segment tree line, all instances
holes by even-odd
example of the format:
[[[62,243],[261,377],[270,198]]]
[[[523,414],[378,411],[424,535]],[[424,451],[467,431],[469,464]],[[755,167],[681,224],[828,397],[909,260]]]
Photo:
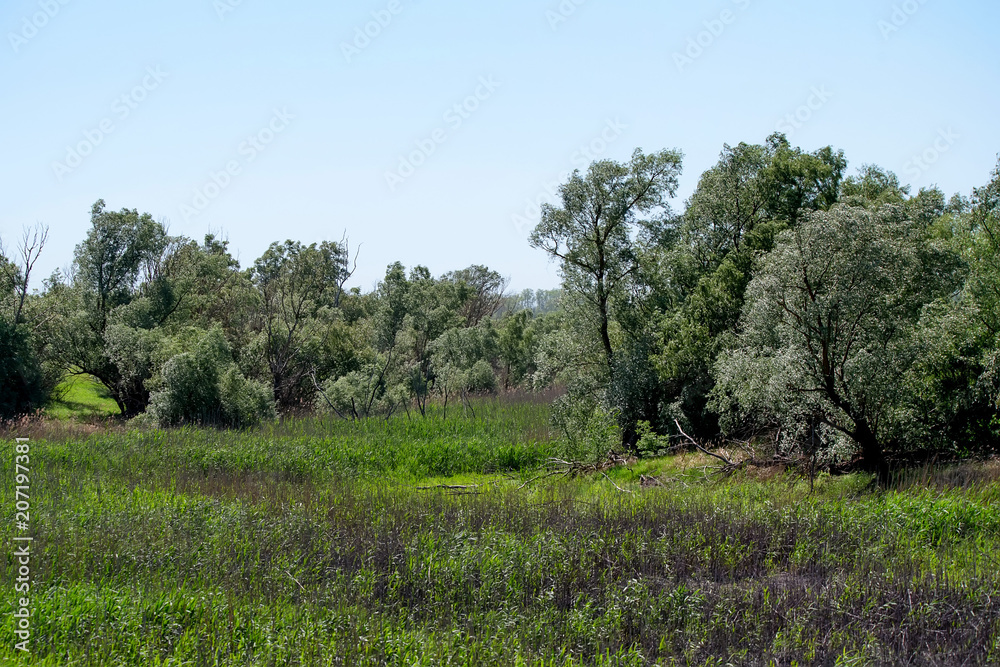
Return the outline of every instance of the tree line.
[[[433,276],[426,267],[392,264],[372,292],[345,288],[357,264],[348,242],[274,243],[250,267],[240,267],[224,241],[209,235],[201,242],[171,235],[148,214],[93,205],[88,236],[76,247],[70,275],[55,274],[31,291],[32,270],[45,241],[44,229],[27,230],[18,246],[0,260],[0,346],[3,350],[0,414],[9,417],[39,408],[69,373],[96,377],[126,417],[167,426],[194,422],[244,428],[289,412],[316,411],[357,419],[401,413],[426,417],[428,401],[471,407],[470,395],[516,389],[566,388],[554,409],[555,421],[568,440],[590,453],[612,445],[638,453],[661,451],[680,430],[704,441],[732,440],[870,470],[885,480],[893,463],[936,456],[963,457],[998,451],[1000,292],[1000,167],[967,197],[925,187],[915,194],[891,172],[869,164],[848,175],[845,153],[830,146],[808,153],[775,133],[762,144],[727,145],[678,212],[672,208],[683,164],[680,151],[635,152],[629,162],[597,161],[562,184],[556,204],[545,205],[529,242],[559,263],[562,289],[508,295],[506,278],[482,265]]]

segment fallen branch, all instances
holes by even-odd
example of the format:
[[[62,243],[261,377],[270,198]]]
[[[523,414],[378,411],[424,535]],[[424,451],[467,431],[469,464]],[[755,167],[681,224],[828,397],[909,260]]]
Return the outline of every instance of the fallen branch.
[[[480,485],[454,485],[440,484],[440,485],[416,487],[416,490],[424,491],[441,489],[446,490],[462,490],[475,489],[480,487]]]
[[[684,432],[678,421],[675,419],[675,423],[679,432],[683,436],[700,451],[708,455],[718,459],[728,466],[734,468],[739,466],[726,458],[710,451],[701,446],[696,440]]]

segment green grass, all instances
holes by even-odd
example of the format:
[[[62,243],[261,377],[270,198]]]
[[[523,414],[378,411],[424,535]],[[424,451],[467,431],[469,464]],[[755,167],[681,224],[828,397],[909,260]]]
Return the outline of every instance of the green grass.
[[[107,389],[91,376],[83,375],[71,375],[59,384],[53,394],[54,397],[44,409],[44,414],[50,418],[60,420],[79,420],[84,421],[107,418],[121,413],[115,401],[108,395]]]
[[[865,476],[820,477],[814,486],[791,473],[718,479],[705,471],[703,457],[688,455],[639,463],[587,478],[552,477],[523,486],[562,444],[547,432],[545,405],[482,403],[476,412],[353,423],[299,418],[261,431],[233,432],[196,429],[142,432],[117,427],[93,433],[51,427],[31,433],[33,654],[13,653],[12,585],[3,587],[0,664],[149,665],[307,665],[996,664],[1000,659],[1000,501],[997,466],[916,473],[895,491],[873,491]],[[10,481],[0,492],[5,543],[12,544],[15,497]],[[15,563],[7,552],[3,581],[13,581]],[[446,482],[475,488],[418,490]],[[651,476],[663,486],[641,486]]]

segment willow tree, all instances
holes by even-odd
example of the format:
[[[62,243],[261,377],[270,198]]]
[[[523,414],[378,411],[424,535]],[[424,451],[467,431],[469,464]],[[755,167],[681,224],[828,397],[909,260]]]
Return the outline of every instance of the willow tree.
[[[679,151],[664,150],[647,156],[637,149],[629,162],[624,164],[606,160],[593,163],[585,175],[576,171],[559,189],[561,206],[543,205],[541,221],[531,234],[530,243],[559,261],[565,291],[580,298],[591,310],[609,370],[613,364],[615,352],[611,337],[611,303],[638,269],[638,257],[633,240],[638,227],[650,227],[657,222],[656,214],[667,208],[667,202],[676,192],[683,157]]]
[[[847,439],[856,450],[862,468],[874,472],[883,484],[889,480],[889,456],[899,445],[895,418],[906,391],[903,379],[921,354],[919,323],[921,305],[938,295],[917,293],[911,288],[923,273],[919,243],[920,226],[909,219],[901,206],[886,206],[874,211],[839,205],[828,211],[811,212],[799,226],[783,232],[749,287],[737,347],[721,356],[716,366],[719,400],[731,415],[741,411],[761,419],[778,419],[792,436],[806,424],[818,422]]]
[[[604,402],[604,407],[618,410],[625,445],[634,445],[636,419],[642,417],[633,404],[613,405],[616,399],[607,390],[616,385],[616,376],[635,376],[628,313],[628,291],[636,285],[642,256],[639,240],[658,237],[669,211],[668,201],[676,193],[683,155],[676,150],[665,150],[647,155],[637,149],[628,163],[620,163],[608,160],[594,162],[584,175],[577,171],[559,188],[560,206],[543,205],[540,222],[529,237],[531,245],[544,251],[559,262],[564,292],[564,302],[573,313],[572,320],[579,329],[571,350],[565,351],[590,361],[573,364],[589,371],[579,381],[593,401]],[[610,392],[627,400],[643,392]],[[649,355],[639,355],[644,364]]]

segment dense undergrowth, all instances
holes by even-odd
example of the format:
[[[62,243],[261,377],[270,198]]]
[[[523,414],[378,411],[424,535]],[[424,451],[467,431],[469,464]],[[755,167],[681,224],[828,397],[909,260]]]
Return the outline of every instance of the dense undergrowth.
[[[1000,661],[1000,472],[995,463],[912,473],[890,491],[874,491],[865,476],[820,477],[815,486],[791,473],[714,478],[698,455],[646,461],[593,478],[549,478],[525,485],[535,469],[561,446],[547,431],[545,405],[481,404],[471,413],[353,423],[302,418],[251,433],[192,429],[147,432],[112,428],[87,433],[69,425],[32,427],[33,632],[31,656],[13,652],[13,585],[4,586],[0,662],[8,664],[145,665],[683,664],[726,665],[995,664]],[[5,543],[13,536],[13,484],[1,484]],[[446,479],[470,488],[420,490]],[[3,562],[4,582],[14,580],[10,549]],[[13,448],[4,447],[8,471]],[[642,485],[651,476],[664,486]]]

